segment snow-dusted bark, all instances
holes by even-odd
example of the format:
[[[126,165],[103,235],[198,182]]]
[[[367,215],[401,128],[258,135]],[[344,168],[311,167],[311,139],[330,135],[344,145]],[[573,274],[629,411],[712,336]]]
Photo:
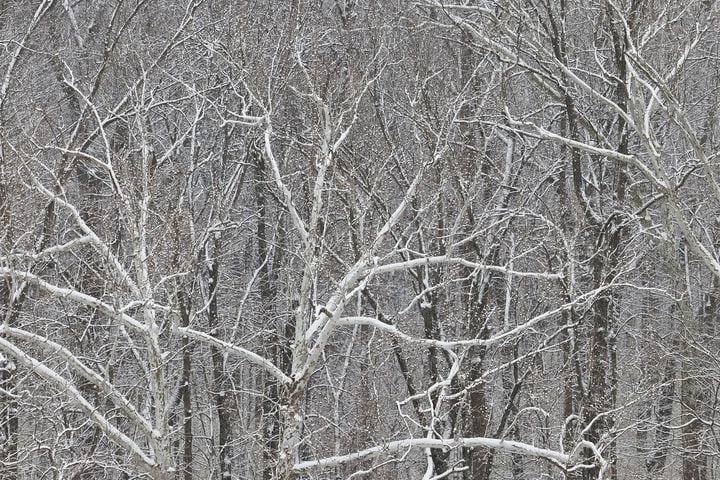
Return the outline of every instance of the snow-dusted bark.
[[[309,460],[298,463],[294,467],[297,472],[315,468],[336,466],[351,462],[354,462],[383,455],[391,455],[406,452],[412,449],[428,449],[481,448],[496,450],[508,453],[517,453],[523,455],[545,459],[561,467],[566,466],[570,461],[570,457],[560,452],[536,447],[532,445],[510,440],[483,438],[435,439],[414,439],[396,440],[357,452],[314,460]]]
[[[532,1],[302,2],[189,1],[77,2],[34,0],[0,5],[0,37],[6,44],[0,75],[0,463],[0,476],[77,478],[102,474],[112,478],[197,476],[289,479],[307,476],[454,478],[545,476],[597,480],[650,472],[668,476],[670,465],[683,465],[683,477],[702,476],[718,451],[710,402],[718,384],[715,331],[720,191],[716,161],[717,7],[713,2]],[[652,465],[631,457],[615,463],[625,445],[644,440]],[[668,448],[667,432],[677,432],[682,451]],[[657,376],[647,365],[663,365]]]

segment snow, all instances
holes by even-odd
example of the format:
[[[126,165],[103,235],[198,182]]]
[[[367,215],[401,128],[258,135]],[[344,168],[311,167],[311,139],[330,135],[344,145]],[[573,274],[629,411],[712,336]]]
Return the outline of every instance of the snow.
[[[544,458],[560,465],[569,464],[570,456],[560,452],[536,447],[532,445],[515,441],[481,437],[471,437],[473,438],[445,439],[413,438],[389,442],[387,443],[344,455],[340,455],[314,460],[300,462],[293,467],[297,472],[317,467],[332,467],[359,460],[376,457],[383,454],[391,454],[403,452],[412,448],[447,449],[465,447],[474,448],[479,447],[540,458]]]

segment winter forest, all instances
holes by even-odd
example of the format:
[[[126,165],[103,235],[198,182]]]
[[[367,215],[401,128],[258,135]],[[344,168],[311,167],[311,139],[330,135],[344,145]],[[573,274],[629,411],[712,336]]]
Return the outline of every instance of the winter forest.
[[[406,480],[717,480],[720,471],[720,3],[704,0],[0,0],[0,479],[5,480],[328,480],[349,479]]]

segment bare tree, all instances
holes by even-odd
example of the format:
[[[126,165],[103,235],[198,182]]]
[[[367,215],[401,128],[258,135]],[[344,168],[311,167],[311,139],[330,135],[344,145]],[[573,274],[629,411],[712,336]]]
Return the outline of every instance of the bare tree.
[[[567,478],[711,478],[718,454],[715,441],[716,331],[719,278],[716,168],[717,7],[711,2],[434,1],[231,2],[227,0],[59,2],[41,0],[0,4],[0,343],[0,476],[11,478],[326,478]]]

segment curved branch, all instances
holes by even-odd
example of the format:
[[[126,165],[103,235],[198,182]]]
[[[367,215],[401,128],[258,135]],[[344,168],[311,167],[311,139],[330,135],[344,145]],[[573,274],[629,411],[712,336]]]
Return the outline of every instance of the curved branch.
[[[118,311],[112,306],[95,297],[79,291],[70,288],[62,287],[52,284],[33,274],[28,272],[23,272],[4,267],[0,267],[0,278],[8,278],[17,277],[37,287],[51,295],[60,298],[66,298],[74,301],[80,304],[96,308],[109,317],[119,320],[123,324],[132,328],[144,334],[148,332],[148,327],[129,315]]]
[[[36,344],[45,349],[57,354],[66,362],[70,365],[84,378],[105,393],[115,406],[123,412],[127,418],[131,420],[147,436],[152,439],[153,433],[153,428],[150,422],[140,414],[130,401],[111,384],[95,371],[88,367],[76,356],[71,351],[59,344],[43,336],[20,329],[0,325],[0,334],[5,334],[9,336],[14,337]]]
[[[563,279],[563,274],[547,272],[531,272],[517,271],[507,267],[482,264],[461,258],[447,255],[425,257],[394,263],[381,265],[375,268],[372,272],[380,274],[412,269],[420,266],[442,264],[456,264],[482,271],[488,271],[521,277],[528,277],[546,279]]]
[[[427,438],[407,439],[395,441],[347,454],[334,456],[320,459],[300,462],[294,465],[295,472],[317,468],[335,467],[352,462],[373,458],[385,454],[392,454],[415,448],[443,449],[466,448],[483,448],[503,451],[509,453],[524,455],[549,460],[560,468],[569,463],[570,456],[557,451],[536,447],[532,445],[516,441],[479,437],[471,438],[449,439],[431,439]]]
[[[85,413],[94,424],[114,443],[130,452],[142,468],[152,474],[156,471],[158,464],[139,447],[137,443],[122,432],[116,427],[72,385],[70,381],[66,379],[53,370],[29,355],[7,340],[0,336],[0,348],[11,355],[20,363],[60,390]]]
[[[283,384],[287,385],[291,383],[291,379],[269,360],[251,351],[227,342],[221,340],[206,333],[195,330],[188,327],[176,327],[176,331],[181,335],[211,344],[230,353],[234,354],[262,368]]]

